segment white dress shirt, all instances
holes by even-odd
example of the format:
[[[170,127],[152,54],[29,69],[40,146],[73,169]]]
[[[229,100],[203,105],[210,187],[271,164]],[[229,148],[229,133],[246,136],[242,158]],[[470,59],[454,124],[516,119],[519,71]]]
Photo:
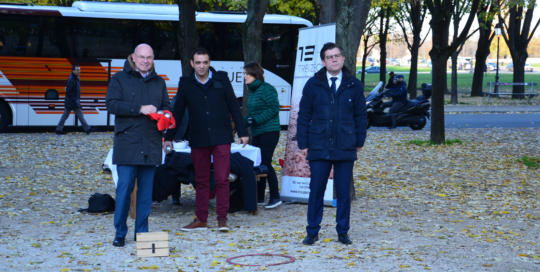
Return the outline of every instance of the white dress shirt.
[[[338,90],[342,80],[342,74],[343,76],[342,70],[339,75],[335,76],[330,75],[327,71],[327,77],[330,88],[332,86],[332,82],[331,77],[337,77],[337,80],[335,81],[336,87],[336,93],[337,91]]]

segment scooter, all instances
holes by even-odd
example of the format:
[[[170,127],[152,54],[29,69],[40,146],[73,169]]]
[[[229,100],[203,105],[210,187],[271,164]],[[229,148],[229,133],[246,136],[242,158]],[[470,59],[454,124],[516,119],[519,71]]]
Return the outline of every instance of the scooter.
[[[395,113],[396,119],[396,126],[408,126],[414,130],[420,130],[424,128],[427,122],[426,118],[430,118],[429,108],[430,110],[430,101],[422,95],[420,95],[414,100],[408,100],[407,104]],[[366,98],[367,115],[367,128],[374,127],[387,127],[391,126],[389,114],[384,112],[382,108],[383,100],[382,100],[385,96],[384,92],[378,93],[378,89],[374,89]]]

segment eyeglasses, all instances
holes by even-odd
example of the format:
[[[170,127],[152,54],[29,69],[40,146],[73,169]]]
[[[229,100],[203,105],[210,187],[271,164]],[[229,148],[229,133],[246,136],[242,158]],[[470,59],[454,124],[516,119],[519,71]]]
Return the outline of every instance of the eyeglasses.
[[[325,56],[326,61],[327,60],[331,60],[335,58],[336,59],[338,59],[342,57],[342,54],[337,54],[333,55]]]
[[[154,56],[150,56],[146,57],[137,55],[134,55],[138,57],[136,58],[139,58],[143,60],[149,61],[153,60]]]

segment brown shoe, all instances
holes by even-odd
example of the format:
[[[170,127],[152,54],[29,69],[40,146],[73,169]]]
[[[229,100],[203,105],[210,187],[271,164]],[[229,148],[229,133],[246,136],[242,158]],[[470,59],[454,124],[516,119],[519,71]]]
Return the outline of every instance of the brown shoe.
[[[218,227],[219,231],[224,232],[228,232],[230,229],[228,225],[227,224],[227,220],[223,219],[219,219],[221,220],[218,220]]]
[[[183,231],[193,231],[206,230],[207,228],[207,223],[203,223],[197,219],[194,219],[194,221],[188,225],[185,226],[180,229]]]

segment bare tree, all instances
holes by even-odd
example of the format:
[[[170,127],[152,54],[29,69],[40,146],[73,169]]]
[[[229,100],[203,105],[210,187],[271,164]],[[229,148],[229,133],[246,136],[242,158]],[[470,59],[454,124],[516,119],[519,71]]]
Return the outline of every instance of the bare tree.
[[[187,75],[191,72],[192,68],[190,64],[191,55],[194,50],[198,47],[199,41],[199,35],[196,28],[196,2],[191,0],[176,0],[179,10],[179,26],[177,31],[178,43],[179,48],[182,71],[182,75]]]
[[[467,38],[469,31],[474,20],[474,16],[469,16],[460,34],[449,44],[449,30],[452,19],[452,11],[459,2],[464,0],[425,0],[432,17],[430,23],[432,30],[433,46],[429,53],[430,55],[433,67],[432,72],[432,84],[433,88],[432,97],[432,107],[431,112],[432,116],[431,129],[431,140],[439,145],[445,141],[444,106],[444,93],[447,75],[446,68],[448,59]],[[472,1],[471,6],[471,10],[477,10],[480,0],[467,0]]]
[[[364,47],[362,59],[362,63],[361,82],[365,85],[366,64],[367,58],[371,52],[374,47],[378,44],[378,40],[374,41],[370,44],[369,43],[370,40],[375,40],[375,38],[373,34],[377,31],[375,22],[376,22],[377,17],[375,14],[371,14],[370,18],[369,18],[363,34],[362,40],[364,44]]]
[[[499,0],[500,1],[506,1],[504,6],[504,11],[508,13],[508,23],[505,22],[501,13],[503,9],[500,9],[499,16],[499,22],[504,26],[502,30],[502,35],[506,44],[508,46],[513,63],[513,82],[525,82],[524,74],[525,72],[525,66],[528,55],[527,48],[534,34],[540,23],[540,18],[536,23],[533,29],[531,30],[533,16],[536,4],[536,0],[523,0],[519,1]],[[524,93],[524,86],[513,86],[513,94],[512,98],[524,99],[524,95],[515,95]]]
[[[495,36],[493,30],[493,22],[496,16],[498,10],[494,0],[483,0],[480,4],[476,12],[479,26],[479,38],[475,55],[476,61],[471,91],[471,96],[483,96],[483,86],[484,70],[486,66],[486,61],[490,53],[490,46]]]
[[[408,49],[411,53],[411,62],[408,87],[410,99],[413,99],[417,97],[418,59],[419,49],[423,44],[426,38],[428,37],[430,29],[422,41],[421,35],[422,29],[427,12],[427,6],[420,1],[413,1],[403,2],[396,17],[396,21],[402,30]],[[412,35],[412,44],[409,40],[408,35],[408,30],[410,30]]]
[[[254,61],[260,63],[262,59],[262,52],[261,45],[263,21],[266,10],[268,8],[270,1],[268,0],[248,0],[247,9],[247,20],[241,25],[243,44],[244,63],[247,64]],[[242,111],[244,117],[248,115],[247,103],[249,96],[249,88],[244,87]]]

